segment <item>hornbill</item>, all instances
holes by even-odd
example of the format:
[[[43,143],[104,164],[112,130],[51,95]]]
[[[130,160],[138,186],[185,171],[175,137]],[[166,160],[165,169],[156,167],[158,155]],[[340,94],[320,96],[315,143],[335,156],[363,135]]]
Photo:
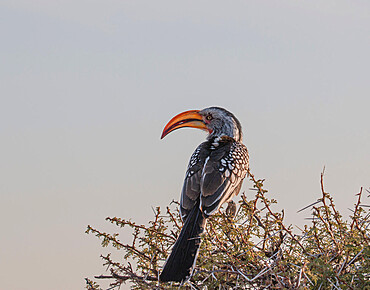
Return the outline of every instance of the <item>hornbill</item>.
[[[180,201],[180,214],[184,224],[160,275],[160,281],[171,281],[184,282],[191,277],[195,264],[201,240],[200,235],[203,231],[208,217],[216,212],[226,202],[230,202],[233,196],[238,194],[249,167],[249,158],[246,146],[242,144],[242,130],[240,122],[231,112],[219,107],[211,107],[201,110],[192,110],[181,113],[172,118],[164,128],[161,139],[171,132],[179,128],[188,127],[198,128],[208,132],[207,140],[199,145],[191,157],[186,173]]]

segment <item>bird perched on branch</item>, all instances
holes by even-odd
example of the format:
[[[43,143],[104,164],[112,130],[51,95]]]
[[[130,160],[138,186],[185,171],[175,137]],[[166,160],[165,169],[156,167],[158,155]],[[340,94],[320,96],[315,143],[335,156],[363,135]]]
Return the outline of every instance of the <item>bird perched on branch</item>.
[[[195,264],[201,240],[200,235],[203,231],[208,217],[216,212],[225,202],[229,202],[233,196],[238,194],[249,167],[249,158],[247,148],[242,143],[242,130],[240,122],[231,112],[219,107],[212,107],[201,110],[192,110],[181,113],[172,118],[164,128],[161,139],[174,130],[185,127],[192,127],[208,131],[207,141],[199,145],[191,157],[186,173],[180,201],[180,213],[184,224],[176,241],[160,275],[160,281],[172,281],[183,282],[191,277]]]

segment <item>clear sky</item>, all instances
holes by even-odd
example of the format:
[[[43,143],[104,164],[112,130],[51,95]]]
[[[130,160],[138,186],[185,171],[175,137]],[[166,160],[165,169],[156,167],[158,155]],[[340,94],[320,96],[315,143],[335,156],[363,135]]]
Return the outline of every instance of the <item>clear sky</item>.
[[[111,251],[100,247],[97,238],[84,234],[87,224],[109,231],[116,229],[105,224],[104,218],[112,215],[144,222],[152,217],[152,207],[165,205],[179,196],[188,160],[195,147],[206,138],[203,132],[192,129],[179,130],[160,140],[161,131],[168,120],[180,111],[218,105],[233,111],[244,127],[244,141],[250,152],[252,172],[259,178],[265,178],[270,197],[279,200],[279,208],[285,208],[287,222],[301,225],[308,214],[295,212],[320,197],[319,179],[322,169],[326,165],[326,189],[334,195],[337,204],[346,216],[361,186],[370,188],[370,2],[362,0],[282,1],[172,1],[22,0],[2,0],[0,4],[0,186],[0,280],[2,289],[83,289],[84,278],[105,272],[98,255]],[[245,181],[244,190],[252,198],[251,184]],[[130,241],[130,236],[124,234],[125,241]]]

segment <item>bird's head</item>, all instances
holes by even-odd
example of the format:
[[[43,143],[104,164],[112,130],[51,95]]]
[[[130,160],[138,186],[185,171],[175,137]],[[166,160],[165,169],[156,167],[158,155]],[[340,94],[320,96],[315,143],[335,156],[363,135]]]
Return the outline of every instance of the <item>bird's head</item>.
[[[222,108],[218,107],[210,107],[202,110],[194,110],[186,111],[177,115],[171,119],[165,127],[162,134],[161,139],[171,132],[177,129],[185,127],[189,127],[201,129],[209,132],[208,139],[215,137],[228,136],[233,138],[237,141],[242,141],[242,130],[241,125],[237,118],[230,112]]]

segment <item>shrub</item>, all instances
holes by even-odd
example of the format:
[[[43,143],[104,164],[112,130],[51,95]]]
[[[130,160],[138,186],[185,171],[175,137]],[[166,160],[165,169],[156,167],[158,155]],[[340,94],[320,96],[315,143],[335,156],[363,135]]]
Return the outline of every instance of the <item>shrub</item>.
[[[209,218],[202,239],[202,244],[192,278],[183,285],[184,289],[317,289],[370,289],[370,260],[369,229],[370,219],[369,206],[361,204],[363,189],[357,194],[357,201],[349,220],[344,220],[336,208],[332,196],[324,190],[323,173],[321,175],[321,199],[301,210],[311,209],[311,223],[300,230],[299,234],[293,233],[291,225],[284,225],[284,212],[277,212],[272,209],[277,200],[266,198],[267,191],[263,187],[264,180],[258,180],[249,172],[249,177],[256,193],[254,199],[248,201],[245,195],[241,193],[235,215],[227,211],[223,211]],[[133,221],[114,217],[105,219],[110,223],[114,224],[120,228],[131,228],[133,237],[129,245],[120,241],[118,233],[110,234],[88,226],[86,232],[93,234],[99,238],[103,247],[110,245],[123,252],[125,263],[114,261],[109,254],[101,257],[110,274],[95,276],[95,280],[104,279],[111,279],[110,290],[124,283],[129,283],[132,289],[178,289],[179,283],[163,283],[158,280],[159,274],[166,258],[180,231],[182,224],[178,210],[178,203],[174,201],[163,211],[160,207],[156,208],[154,218],[146,225],[137,224]],[[97,282],[86,278],[86,289],[101,289]]]

